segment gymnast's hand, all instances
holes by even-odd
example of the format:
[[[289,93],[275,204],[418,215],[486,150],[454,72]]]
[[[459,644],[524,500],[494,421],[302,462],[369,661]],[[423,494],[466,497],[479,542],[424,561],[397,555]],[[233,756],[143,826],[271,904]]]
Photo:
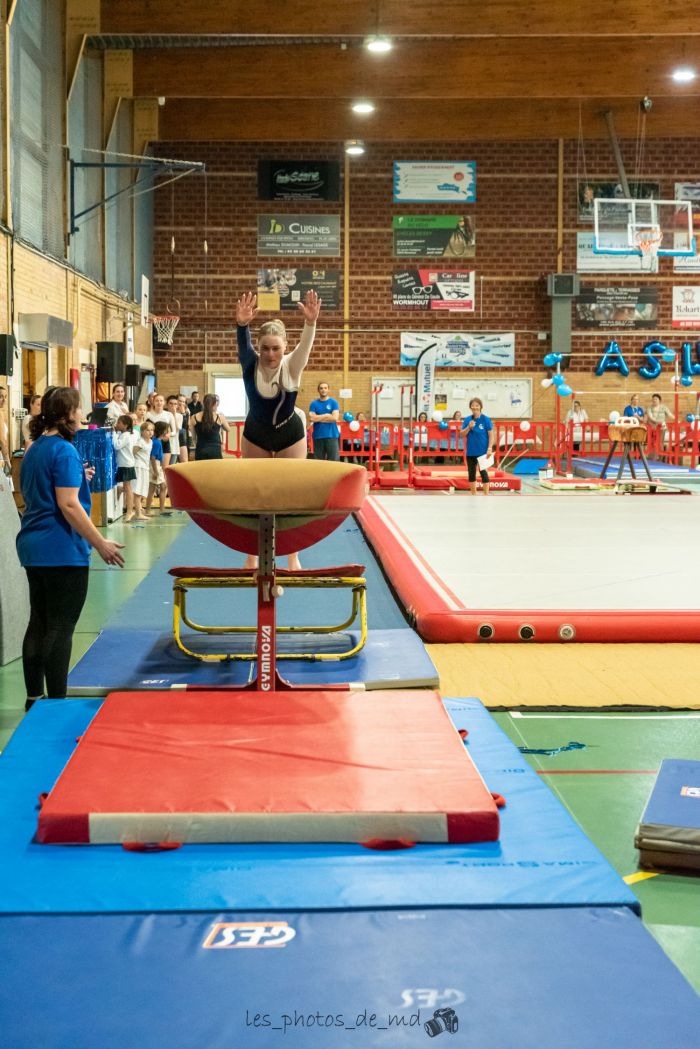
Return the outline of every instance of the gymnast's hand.
[[[298,306],[304,317],[306,323],[310,325],[314,325],[319,315],[322,303],[322,301],[314,290],[309,290],[306,294],[304,302],[299,302]]]
[[[237,300],[236,309],[236,323],[240,326],[248,326],[257,314],[259,312],[257,308],[257,296],[252,293],[245,293]]]

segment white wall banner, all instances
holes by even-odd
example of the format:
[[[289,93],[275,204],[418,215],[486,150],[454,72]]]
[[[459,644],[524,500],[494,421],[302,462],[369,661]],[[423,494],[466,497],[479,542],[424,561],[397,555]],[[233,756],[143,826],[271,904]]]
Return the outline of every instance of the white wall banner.
[[[513,367],[515,363],[515,333],[486,333],[464,332],[442,333],[419,332],[401,332],[401,365],[414,365],[427,345],[435,344],[436,367],[469,367],[478,368]]]
[[[415,382],[416,396],[416,415],[425,410],[430,418],[434,407],[435,387],[435,367],[437,343],[428,342],[418,355],[416,362],[416,378]]]
[[[632,254],[598,254],[593,251],[594,234],[590,232],[577,232],[577,272],[646,273],[658,273],[658,258],[654,258],[650,268],[648,260],[644,260],[640,255]]]
[[[425,202],[441,203],[450,202],[472,203],[476,201],[476,161],[419,162],[394,161],[393,198],[394,202],[416,203]]]
[[[677,329],[700,329],[700,286],[674,286],[672,290],[672,328]]]

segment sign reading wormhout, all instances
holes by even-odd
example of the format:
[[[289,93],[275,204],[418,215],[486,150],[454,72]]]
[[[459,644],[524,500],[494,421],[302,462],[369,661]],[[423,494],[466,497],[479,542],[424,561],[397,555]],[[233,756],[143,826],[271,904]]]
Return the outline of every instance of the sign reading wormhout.
[[[325,257],[338,257],[340,253],[340,217],[336,215],[310,214],[264,214],[257,217],[257,256],[294,257],[304,256]]]

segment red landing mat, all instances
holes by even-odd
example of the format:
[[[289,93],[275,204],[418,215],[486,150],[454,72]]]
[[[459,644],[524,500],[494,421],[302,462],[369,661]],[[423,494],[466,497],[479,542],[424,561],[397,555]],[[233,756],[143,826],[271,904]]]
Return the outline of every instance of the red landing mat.
[[[363,842],[401,839],[416,842],[474,842],[498,840],[499,820],[495,803],[434,691],[381,692],[177,693],[170,692],[112,693],[101,707],[39,812],[38,840],[44,843],[291,842]]]

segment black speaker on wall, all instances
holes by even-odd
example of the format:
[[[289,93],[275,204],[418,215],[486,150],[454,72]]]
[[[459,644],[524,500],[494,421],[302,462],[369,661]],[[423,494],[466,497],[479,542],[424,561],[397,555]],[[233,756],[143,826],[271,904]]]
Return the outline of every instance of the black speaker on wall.
[[[101,382],[123,382],[125,375],[125,350],[123,342],[103,341],[105,342],[97,342],[97,358],[96,381]]]
[[[0,337],[0,374],[9,377],[13,376],[14,366],[14,356],[16,344],[14,336],[10,334],[2,334]]]
[[[124,379],[126,386],[131,387],[139,386],[141,381],[141,369],[140,365],[131,364],[127,364],[125,370],[125,379]]]

